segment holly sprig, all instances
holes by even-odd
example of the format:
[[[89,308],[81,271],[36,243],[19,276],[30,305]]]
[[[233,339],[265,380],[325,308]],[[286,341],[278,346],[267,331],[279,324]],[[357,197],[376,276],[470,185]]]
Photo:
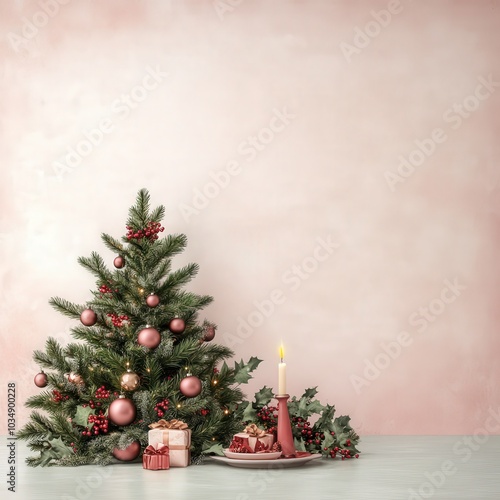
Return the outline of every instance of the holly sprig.
[[[314,398],[318,392],[316,387],[305,390],[301,397],[292,396],[288,404],[288,408],[296,450],[301,451],[307,451],[313,453],[320,453],[325,457],[335,458],[339,456],[343,460],[351,458],[358,458],[360,453],[356,446],[359,442],[360,438],[350,425],[350,416],[335,417],[335,407],[329,404],[324,405],[318,400]],[[274,397],[272,389],[265,386],[255,394],[254,401],[246,401],[240,407],[242,414],[242,420],[247,423],[254,423],[271,433],[277,435],[278,407],[271,404]],[[318,416],[314,424],[311,422]]]

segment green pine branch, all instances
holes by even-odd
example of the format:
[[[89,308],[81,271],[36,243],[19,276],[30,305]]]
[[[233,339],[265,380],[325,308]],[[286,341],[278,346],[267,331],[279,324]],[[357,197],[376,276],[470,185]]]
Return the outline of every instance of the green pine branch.
[[[105,233],[101,233],[101,238],[107,248],[114,252],[115,252],[119,254],[123,254],[124,250],[124,247],[120,241]]]
[[[112,281],[113,277],[112,273],[108,269],[102,257],[96,252],[92,252],[90,257],[79,257],[78,260],[79,264],[81,265],[93,274],[100,282],[105,283]]]
[[[150,196],[149,192],[145,189],[141,189],[138,193],[136,199],[136,204],[129,209],[129,218],[126,224],[134,227],[144,227],[149,220],[149,216]]]
[[[69,372],[70,366],[66,358],[64,350],[54,338],[49,337],[46,342],[46,347],[45,352],[37,350],[33,352],[33,358],[41,367],[56,370],[62,373]]]
[[[81,314],[85,307],[70,302],[64,299],[57,297],[53,297],[49,300],[49,304],[56,310],[62,314],[73,319],[79,319]]]
[[[175,271],[170,273],[158,290],[157,293],[162,294],[166,292],[170,292],[181,287],[182,286],[187,284],[195,277],[199,270],[199,266],[195,263],[191,263]]]

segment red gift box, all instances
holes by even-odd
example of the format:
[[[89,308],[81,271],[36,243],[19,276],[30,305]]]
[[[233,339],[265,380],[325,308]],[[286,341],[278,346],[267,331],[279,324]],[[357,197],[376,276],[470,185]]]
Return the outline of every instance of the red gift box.
[[[149,470],[165,470],[170,468],[169,447],[161,443],[158,443],[157,447],[149,445],[145,450],[143,456],[143,468]]]

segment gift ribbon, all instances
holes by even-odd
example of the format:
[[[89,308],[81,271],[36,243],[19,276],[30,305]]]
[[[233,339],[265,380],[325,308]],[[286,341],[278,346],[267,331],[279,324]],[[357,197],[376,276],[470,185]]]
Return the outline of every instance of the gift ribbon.
[[[256,424],[250,424],[244,429],[244,433],[247,433],[249,436],[254,437],[260,438],[265,436],[266,435],[266,431],[259,428],[258,428]]]
[[[166,430],[168,429],[177,430],[184,430],[188,428],[188,424],[182,421],[177,419],[173,419],[169,421],[162,419],[157,422],[150,424],[149,428],[157,430],[163,429]]]
[[[150,445],[144,450],[143,459],[143,468],[150,470],[161,470],[169,468],[169,447],[161,443],[158,443],[157,447]]]
[[[162,419],[157,422],[149,425],[152,430],[159,431],[182,430],[188,429],[188,425],[184,422],[180,420],[174,419],[167,421]],[[185,450],[189,449],[189,446],[183,445],[178,445],[170,444],[169,439],[169,432],[162,432],[162,441],[164,445],[168,446],[170,450]]]
[[[164,433],[162,437],[163,444],[167,446],[170,450],[187,450],[189,447],[185,445],[171,445],[169,442],[169,433]]]
[[[166,445],[162,443],[158,443],[156,450],[155,447],[151,445],[147,446],[145,450],[144,451],[144,455],[150,456],[159,455],[169,455],[169,447]]]

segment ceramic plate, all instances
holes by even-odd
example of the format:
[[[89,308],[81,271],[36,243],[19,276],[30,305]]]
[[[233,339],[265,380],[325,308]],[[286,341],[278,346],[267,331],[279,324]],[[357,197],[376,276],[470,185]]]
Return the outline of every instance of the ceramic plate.
[[[216,461],[235,467],[246,468],[286,468],[300,466],[311,460],[321,458],[322,454],[313,454],[308,456],[297,458],[293,458],[269,460],[256,459],[252,460],[230,459],[232,458],[217,456],[212,456],[211,458]]]
[[[264,461],[278,459],[281,455],[280,451],[276,452],[266,453],[242,453],[232,452],[228,449],[224,449],[223,451],[226,457],[231,459],[244,460],[266,460]]]

